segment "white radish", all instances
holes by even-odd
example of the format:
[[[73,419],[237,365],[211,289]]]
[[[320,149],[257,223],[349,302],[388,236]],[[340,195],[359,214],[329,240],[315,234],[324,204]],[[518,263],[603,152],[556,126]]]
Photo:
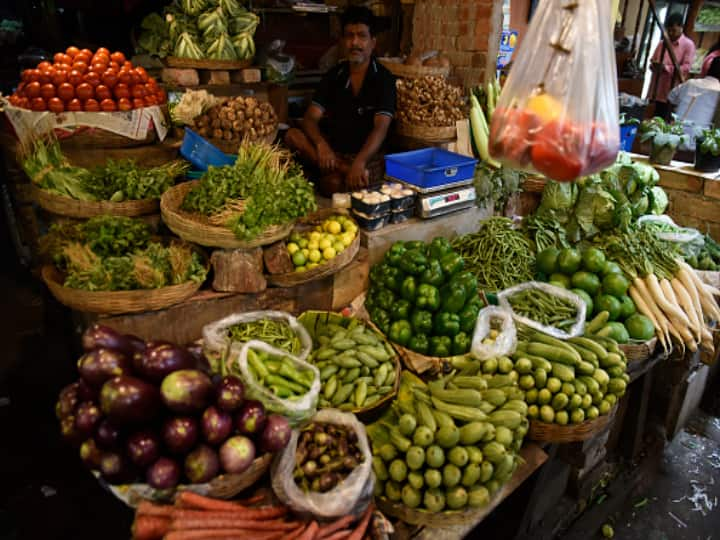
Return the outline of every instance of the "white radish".
[[[704,324],[702,320],[702,313],[700,313],[700,319],[698,319],[698,314],[692,301],[690,295],[684,287],[679,279],[673,278],[670,282],[672,289],[676,294],[676,298],[678,302],[683,308],[691,323],[691,327],[696,337],[696,341],[701,341],[702,327]]]
[[[670,323],[668,319],[661,308],[656,302],[653,296],[648,289],[646,282],[637,277],[634,281],[635,286],[653,312],[665,335],[668,345],[671,345],[670,327]]]
[[[687,273],[687,274],[692,280],[694,284],[704,312],[710,318],[716,320],[720,320],[720,309],[712,296],[705,290],[704,285],[695,271],[683,261],[679,261],[678,263]]]
[[[668,316],[669,320],[676,319],[684,322],[686,326],[689,326],[689,322],[687,318],[680,308],[671,302],[669,298],[666,297],[661,287],[656,275],[651,273],[646,276],[645,280],[649,290],[660,307]]]
[[[660,323],[654,313],[637,288],[632,285],[629,289],[629,293],[639,311],[651,320],[655,328],[656,333],[664,349],[665,353],[668,353],[668,346],[666,340],[666,330]]]
[[[704,289],[713,296],[720,296],[720,289],[717,288],[709,284],[705,283],[704,284]]]
[[[686,313],[688,324],[684,324],[684,322],[677,319],[673,319],[673,324],[681,335],[685,343],[691,351],[697,350],[697,342],[700,338],[695,339],[689,330],[693,328]],[[660,280],[660,287],[666,298],[669,302],[681,309],[681,308],[670,282],[666,279]]]
[[[696,311],[700,320],[704,324],[703,308],[700,300],[700,296],[698,292],[694,281],[691,276],[685,268],[681,267],[676,276],[681,282],[689,293]]]

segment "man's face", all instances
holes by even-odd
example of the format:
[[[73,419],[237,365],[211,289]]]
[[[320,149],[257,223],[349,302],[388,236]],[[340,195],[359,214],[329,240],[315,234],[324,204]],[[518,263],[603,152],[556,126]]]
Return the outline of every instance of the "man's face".
[[[349,62],[356,64],[361,64],[369,60],[376,44],[376,39],[371,36],[368,26],[364,24],[349,24],[345,26],[342,39],[347,55]]]
[[[667,28],[667,31],[668,35],[672,41],[676,41],[679,39],[683,32],[683,26],[679,25],[672,25]]]

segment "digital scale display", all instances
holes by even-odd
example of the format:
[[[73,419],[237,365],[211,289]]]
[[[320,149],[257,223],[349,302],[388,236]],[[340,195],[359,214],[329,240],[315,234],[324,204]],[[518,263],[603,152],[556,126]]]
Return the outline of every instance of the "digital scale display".
[[[454,194],[447,195],[445,198],[445,202],[449,203],[452,202],[456,201],[460,199],[460,195],[458,193],[454,193]]]

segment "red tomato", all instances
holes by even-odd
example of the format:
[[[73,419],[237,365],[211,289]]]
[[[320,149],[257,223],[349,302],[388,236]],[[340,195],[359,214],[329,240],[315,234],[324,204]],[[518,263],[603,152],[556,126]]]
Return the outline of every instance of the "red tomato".
[[[58,63],[62,63],[64,57],[64,53],[60,52],[59,52],[54,55],[53,59],[56,64]]]
[[[88,71],[84,76],[84,80],[88,83],[94,87],[98,86],[101,83],[100,76],[97,72],[93,71]]]
[[[109,69],[116,73],[120,70],[120,66],[117,62],[111,61],[109,64],[108,69]]]
[[[78,57],[76,57],[74,62],[72,66],[72,69],[77,71],[83,74],[88,70],[88,65],[85,61],[78,60]]]
[[[563,182],[570,182],[579,177],[585,165],[582,159],[582,142],[579,131],[569,124],[554,121],[545,125],[536,135],[533,142],[531,153],[532,161],[534,168],[549,178]]]
[[[515,162],[521,166],[529,165],[531,158],[530,154],[533,135],[538,127],[538,119],[534,114],[513,109],[505,110],[499,109],[493,115],[490,130],[490,155],[496,158]]]
[[[90,63],[91,61],[92,55],[86,55],[81,52],[80,51],[73,59],[73,63],[82,62],[86,64],[86,65]]]
[[[122,68],[126,68],[124,69],[129,70],[135,69],[130,61],[126,61],[122,63]]]
[[[161,104],[166,103],[167,99],[167,95],[164,89],[159,89],[157,93],[156,92],[157,99],[158,104]]]
[[[121,69],[119,73],[118,74],[118,82],[124,84],[124,85],[128,85],[132,83],[132,78],[129,71],[127,70]]]
[[[93,56],[93,52],[89,49],[88,48],[84,48],[80,50],[79,54],[81,54],[90,58]]]
[[[145,107],[145,103],[143,99],[139,98],[134,98],[133,101],[133,108],[135,108],[136,109]]]
[[[66,106],[68,111],[74,111],[72,112],[82,111],[83,109],[82,103],[79,99],[75,98],[69,101]]]
[[[21,80],[26,83],[31,82],[32,82],[32,76],[33,70],[31,69],[24,69],[22,73]]]
[[[17,86],[15,91],[13,95],[24,95],[24,89],[26,85],[26,83],[24,82],[20,82]]]
[[[113,70],[109,69],[103,73],[102,77],[102,81],[105,86],[112,88],[117,84],[118,80],[117,74]]]
[[[107,48],[103,47],[101,47],[96,50],[95,54],[102,54],[100,53],[107,55],[108,57],[110,56],[110,52]]]
[[[73,62],[73,57],[67,54],[61,54],[61,55],[58,59],[56,54],[56,58],[55,63],[58,64],[66,64],[71,65]]]
[[[143,86],[145,91],[146,95],[155,94],[156,94],[159,89],[156,84],[148,83],[144,85],[139,86]]]
[[[137,84],[131,87],[131,94],[133,98],[144,98],[146,93],[145,92],[144,86],[141,84]]]
[[[80,51],[77,47],[73,46],[71,46],[66,49],[65,53],[71,57],[75,57]]]
[[[135,68],[135,73],[139,76],[140,80],[144,83],[148,82],[149,77],[146,71],[143,67],[139,67]]]
[[[52,79],[52,84],[53,84],[57,87],[58,87],[64,83],[66,83],[68,79],[68,73],[63,70],[56,70],[56,71]]]
[[[17,107],[18,106],[19,106],[21,98],[19,95],[11,95],[9,98],[9,100],[10,104]]]
[[[123,111],[128,111],[132,109],[132,104],[128,98],[120,98],[117,103],[118,109],[118,110]]]
[[[101,84],[95,88],[95,94],[98,100],[100,100],[102,106],[102,100],[109,99],[112,97],[112,93],[110,89],[106,86]]]
[[[25,109],[31,109],[31,104],[30,99],[26,97],[22,97],[19,101],[19,105],[18,106]]]
[[[31,109],[35,111],[44,111],[47,109],[45,100],[41,97],[37,97],[32,99],[31,104]]]
[[[29,70],[29,73],[30,72],[28,76],[30,82],[39,81],[41,76],[41,74],[40,70],[36,69]]]
[[[69,72],[68,77],[68,82],[73,85],[76,86],[84,82],[84,77],[82,73],[74,69]]]
[[[73,99],[75,95],[75,89],[72,84],[68,83],[63,83],[58,87],[57,92],[58,97],[64,101],[69,101]]]
[[[60,113],[64,111],[65,107],[63,101],[57,97],[53,97],[48,100],[48,108],[51,112],[56,113]]]
[[[85,101],[83,107],[85,111],[92,112],[96,112],[100,111],[100,106],[97,100],[90,98]]]
[[[89,99],[94,96],[94,88],[88,83],[84,82],[80,84],[75,88],[76,94],[79,99],[84,101]]]
[[[116,51],[111,54],[110,57],[111,60],[118,63],[119,64],[123,64],[126,60],[125,56],[122,52]]]
[[[112,112],[117,110],[116,102],[111,99],[105,99],[101,101],[100,106],[102,111],[107,112]]]
[[[122,83],[118,83],[114,88],[114,94],[117,99],[126,98],[130,98],[130,93],[129,89],[127,85]]]
[[[40,89],[40,96],[46,100],[48,100],[56,95],[55,87],[49,83],[47,84],[43,84]]]
[[[91,65],[90,69],[100,74],[104,73],[109,65],[107,63],[103,63],[95,62]]]
[[[51,72],[50,69],[46,69],[48,70],[41,71],[41,73],[39,78],[39,82],[42,84],[47,84],[52,82],[52,79],[55,73],[54,68]]]
[[[41,86],[37,80],[32,82],[28,83],[24,90],[27,97],[31,98],[35,98],[40,96],[40,92]]]
[[[63,63],[62,64],[58,64],[54,65],[56,72],[60,71],[68,73],[72,68],[71,69],[71,64],[67,64]]]
[[[37,65],[37,69],[42,72],[43,71],[47,70],[50,66],[51,68],[51,63],[47,61],[42,61]]]
[[[149,106],[156,105],[157,103],[156,97],[153,95],[148,95],[144,97],[145,106]]]

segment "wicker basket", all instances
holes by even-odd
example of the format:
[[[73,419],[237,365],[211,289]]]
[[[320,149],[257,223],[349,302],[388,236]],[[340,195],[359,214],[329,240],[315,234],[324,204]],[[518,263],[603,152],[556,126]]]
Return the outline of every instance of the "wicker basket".
[[[240,145],[242,141],[239,138],[228,141],[228,140],[213,138],[206,139],[219,149],[225,153],[233,155],[237,154]],[[256,139],[251,142],[256,143],[262,143],[271,144],[275,142],[278,134],[278,128],[276,127],[271,134]]]
[[[148,289],[124,291],[89,291],[62,286],[63,281],[61,273],[54,266],[46,265],[41,270],[42,277],[52,294],[60,303],[77,311],[106,314],[119,314],[145,312],[164,309],[187,299],[197,292],[202,284],[190,281],[186,283],[154,289]]]
[[[428,142],[445,142],[455,140],[457,136],[457,129],[455,126],[437,127],[432,127],[408,124],[404,123],[398,123],[396,130],[399,135]]]
[[[397,394],[400,382],[401,363],[397,354],[392,359],[395,365],[395,381],[393,385],[393,389],[381,399],[366,408],[357,408],[350,411],[356,415],[362,421],[367,424],[376,420],[380,413],[394,398]],[[332,323],[343,326],[352,319],[338,313],[319,311],[306,311],[297,319],[305,327],[312,338],[315,339],[316,327],[318,323]],[[375,325],[367,320],[366,325],[373,329],[381,339],[387,343],[391,348],[395,348],[385,338]]]
[[[433,374],[442,372],[444,365],[448,358],[429,356],[421,354],[404,347],[397,344],[393,343],[394,348],[397,350],[404,364],[409,370],[419,374]]]
[[[235,70],[249,68],[252,64],[252,59],[238,61],[218,60],[211,60],[207,59],[199,60],[169,56],[165,58],[164,62],[166,66],[173,68],[190,69],[223,70]]]
[[[408,65],[404,64],[400,58],[389,58],[387,57],[378,59],[382,65],[397,77],[404,78],[420,78],[426,76],[432,76],[447,77],[450,72],[450,67],[430,66],[422,66]]]
[[[574,424],[562,425],[534,420],[530,420],[530,428],[527,435],[529,439],[539,442],[564,443],[577,442],[588,440],[605,429],[613,419],[617,410],[617,404],[608,414],[599,416],[595,419],[586,421],[579,424]]]
[[[619,347],[623,352],[627,358],[628,361],[642,361],[646,360],[652,356],[655,350],[658,341],[657,337],[654,337],[648,341],[624,344],[619,345]]]
[[[173,232],[185,240],[205,246],[232,249],[249,249],[273,243],[283,239],[289,235],[293,227],[292,223],[281,225],[271,226],[251,241],[239,240],[229,228],[212,225],[206,216],[184,212],[180,207],[186,195],[199,181],[195,180],[182,183],[171,188],[164,193],[161,199],[160,205],[163,221]]]
[[[291,287],[327,277],[336,273],[352,262],[360,248],[360,235],[358,231],[353,241],[345,250],[331,260],[321,264],[314,268],[300,272],[292,272],[281,274],[270,274],[266,276],[267,282],[272,285],[282,287]],[[331,216],[341,214],[348,216],[350,215],[345,209],[327,208],[318,211],[298,221],[294,230],[301,232],[311,229],[316,225]]]
[[[486,512],[486,507],[493,505],[493,499],[484,507],[461,510],[437,512],[434,513],[426,510],[411,508],[401,503],[390,501],[383,497],[375,497],[377,507],[385,514],[391,516],[411,525],[422,525],[422,526],[443,528],[448,526],[461,525],[472,523]],[[499,496],[497,492],[494,497]]]
[[[124,216],[133,217],[157,213],[159,209],[159,200],[155,199],[125,201],[121,202],[99,201],[83,201],[56,194],[32,185],[32,198],[43,209],[53,214],[76,218],[89,218],[102,215]]]
[[[522,189],[524,192],[535,193],[542,193],[548,180],[542,177],[531,176],[526,178],[522,185]]]

